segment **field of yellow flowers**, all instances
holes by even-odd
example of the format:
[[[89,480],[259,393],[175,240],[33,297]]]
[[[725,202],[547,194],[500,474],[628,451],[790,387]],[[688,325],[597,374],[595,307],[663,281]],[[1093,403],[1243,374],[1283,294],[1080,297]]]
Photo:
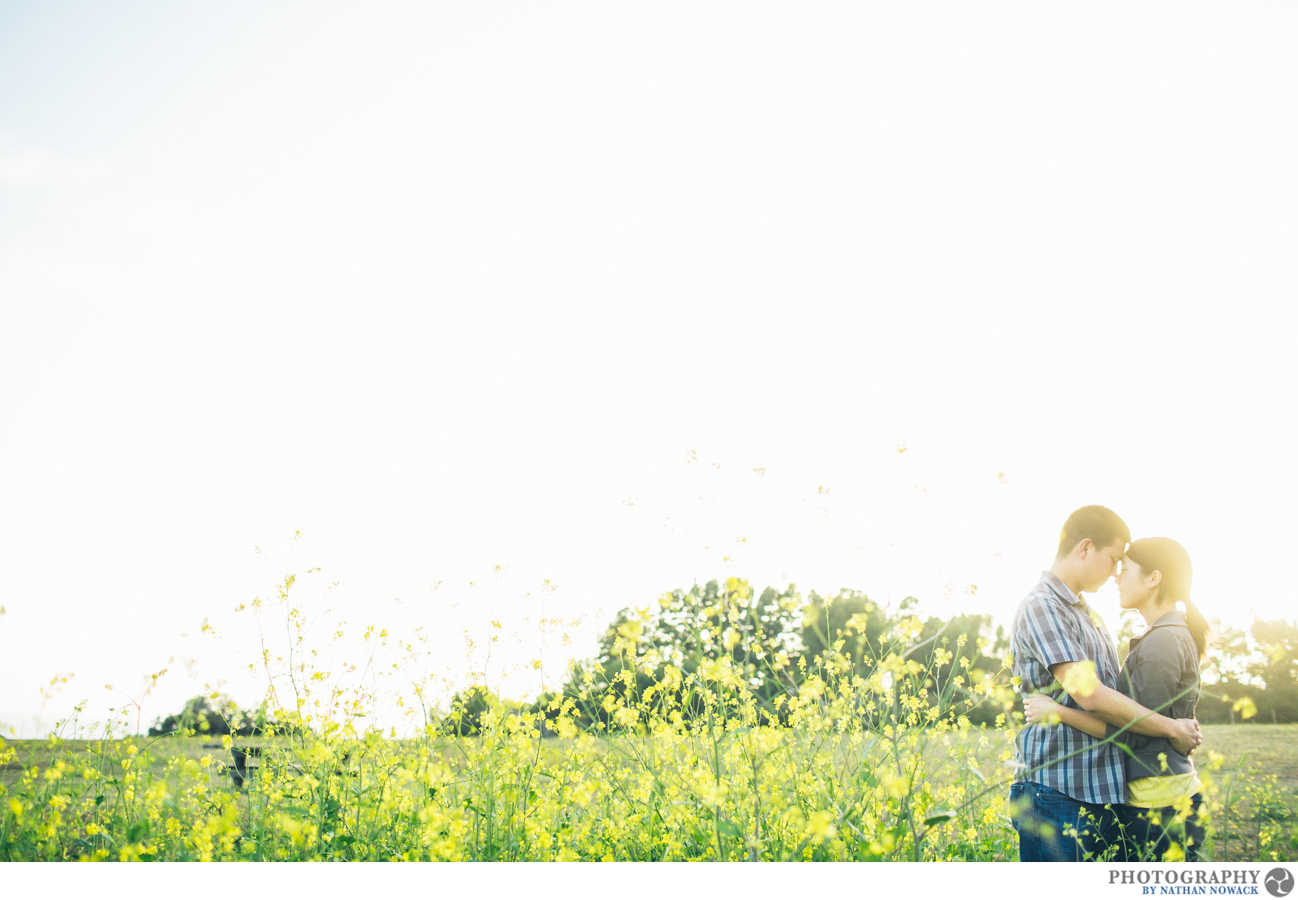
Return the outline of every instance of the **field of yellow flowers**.
[[[920,622],[903,616],[876,645],[868,670],[852,663],[849,626],[809,668],[803,659],[796,689],[763,704],[750,688],[749,673],[734,655],[650,665],[638,629],[624,629],[617,648],[627,666],[595,696],[579,685],[532,708],[494,701],[478,712],[471,733],[432,720],[414,735],[357,726],[362,709],[340,705],[336,684],[321,703],[310,694],[317,680],[302,650],[303,618],[289,598],[291,578],[278,591],[296,649],[291,653],[267,653],[269,728],[254,737],[202,737],[187,729],[161,736],[0,743],[0,860],[427,860],[616,860],[620,861],[751,860],[1014,860],[1018,841],[1007,810],[1015,715],[1006,658],[997,672],[975,669],[964,636],[919,656]],[[1209,727],[1199,756],[1211,823],[1208,859],[1291,859],[1298,845],[1291,752],[1295,726]],[[968,715],[979,707],[995,711],[995,725],[975,726]],[[749,596],[737,588],[726,595],[737,605]],[[287,669],[277,681],[271,662]]]
[[[927,720],[924,709],[875,731],[860,726],[858,717],[834,715],[813,702],[799,708],[789,726],[765,724],[741,708],[724,716],[718,700],[716,718],[684,727],[662,718],[623,734],[544,737],[535,723],[498,707],[489,712],[479,737],[449,736],[430,728],[421,738],[400,740],[373,730],[358,735],[337,727],[257,739],[263,765],[238,789],[230,775],[234,741],[172,736],[150,739],[11,742],[0,750],[0,860],[1013,860],[1018,845],[1005,808],[1011,731]],[[1284,859],[1293,856],[1293,787],[1248,764],[1224,766],[1227,755],[1211,748],[1202,754],[1214,832],[1209,854],[1213,859]],[[1277,759],[1292,742],[1292,726],[1221,726],[1207,730],[1209,747],[1271,737]]]

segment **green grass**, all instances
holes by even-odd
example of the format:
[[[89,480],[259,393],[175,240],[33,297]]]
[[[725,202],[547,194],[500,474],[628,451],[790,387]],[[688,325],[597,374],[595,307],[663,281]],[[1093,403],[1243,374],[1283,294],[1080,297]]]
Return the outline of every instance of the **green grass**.
[[[1202,725],[1204,741],[1197,755],[1214,750],[1226,757],[1227,768],[1231,768],[1243,762],[1251,768],[1255,767],[1263,771],[1276,774],[1283,786],[1291,792],[1298,791],[1298,753],[1294,750],[1298,741],[1298,724],[1242,724],[1238,725]]]
[[[1222,754],[1226,761],[1219,775],[1224,812],[1215,816],[1218,833],[1216,855],[1219,860],[1260,860],[1278,851],[1280,858],[1298,858],[1298,755],[1294,749],[1298,739],[1298,724],[1203,725],[1204,741],[1196,756],[1203,760],[1213,751]]]

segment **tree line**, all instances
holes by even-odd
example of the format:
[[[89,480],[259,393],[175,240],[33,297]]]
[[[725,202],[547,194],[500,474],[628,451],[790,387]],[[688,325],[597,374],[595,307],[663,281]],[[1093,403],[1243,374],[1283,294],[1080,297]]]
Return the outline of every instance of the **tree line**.
[[[960,711],[974,725],[1004,724],[1019,705],[1003,662],[1010,652],[1008,628],[993,625],[991,614],[969,613],[946,619],[919,616],[917,599],[909,597],[889,611],[860,591],[846,588],[831,596],[767,587],[759,594],[743,579],[731,578],[666,593],[652,606],[621,609],[603,632],[596,656],[573,666],[559,691],[545,693],[529,704],[513,703],[516,712],[553,720],[558,709],[567,710],[576,727],[613,730],[633,725],[625,712],[648,693],[689,720],[705,712],[701,693],[689,691],[689,680],[723,659],[741,674],[743,689],[775,721],[783,721],[779,699],[798,695],[809,678],[819,678],[828,666],[844,677],[868,677],[884,663],[887,640],[904,630],[910,635],[905,656],[928,673],[929,691],[935,697],[965,692],[971,700]],[[1197,715],[1202,723],[1298,722],[1298,622],[1257,619],[1249,629],[1225,628],[1215,638],[1205,667]],[[483,686],[473,686],[453,696],[450,711],[437,719],[442,730],[459,734],[475,734],[489,705],[503,701]],[[975,679],[991,674],[998,687],[975,699],[970,690]],[[1124,658],[1133,620],[1119,631],[1119,655]]]
[[[560,733],[562,720],[570,727],[610,731],[632,728],[651,704],[686,721],[707,713],[708,694],[697,687],[724,668],[733,702],[753,702],[772,723],[787,721],[788,699],[803,695],[812,679],[868,679],[884,666],[902,664],[924,673],[928,691],[948,715],[958,714],[976,725],[1005,725],[1018,703],[1005,662],[1010,650],[1007,628],[993,625],[991,614],[967,613],[948,619],[920,615],[916,598],[908,597],[891,611],[857,590],[844,589],[833,595],[801,594],[794,585],[757,592],[744,579],[730,578],[667,592],[645,607],[621,609],[602,633],[595,656],[571,666],[560,687],[526,703],[500,698],[482,685],[471,686],[452,696],[447,713],[434,713],[431,724],[450,734],[476,735],[490,706],[504,704],[514,714],[537,717],[548,733]],[[1216,634],[1205,669],[1197,715],[1202,723],[1298,722],[1298,622],[1257,619],[1249,629],[1225,628]],[[163,734],[190,729],[205,735],[257,736],[273,723],[266,710],[243,711],[227,696],[192,698],[180,712],[158,720],[148,733]],[[855,713],[886,721],[891,712],[887,697]],[[1124,657],[1133,622],[1129,619],[1118,632],[1119,654]]]

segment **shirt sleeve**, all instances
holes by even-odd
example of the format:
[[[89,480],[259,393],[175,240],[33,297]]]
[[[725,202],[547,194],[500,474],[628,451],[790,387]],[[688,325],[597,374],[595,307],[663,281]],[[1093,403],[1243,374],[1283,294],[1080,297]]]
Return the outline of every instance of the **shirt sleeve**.
[[[1060,663],[1081,661],[1090,658],[1083,648],[1075,631],[1065,617],[1066,613],[1055,604],[1043,598],[1033,597],[1024,606],[1017,641],[1033,658],[1046,668]]]

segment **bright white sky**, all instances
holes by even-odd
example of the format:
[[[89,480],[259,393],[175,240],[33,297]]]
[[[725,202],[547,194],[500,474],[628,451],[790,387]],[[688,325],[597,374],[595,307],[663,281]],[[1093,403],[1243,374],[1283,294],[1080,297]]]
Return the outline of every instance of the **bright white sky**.
[[[652,4],[3,4],[0,20],[0,723],[30,737],[86,699],[86,726],[142,693],[147,673],[169,669],[140,712],[143,727],[211,684],[255,702],[239,672],[255,652],[257,630],[244,605],[291,571],[325,570],[295,591],[355,633],[370,623],[420,643],[422,667],[454,679],[474,665],[515,697],[536,687],[513,668],[541,656],[551,683],[619,608],[728,574],[825,593],[852,586],[893,605],[911,593],[934,615],[969,609],[1007,618],[1051,558],[1063,518],[1080,504],[1107,504],[1140,536],[1171,535],[1191,552],[1199,606],[1233,624],[1295,614],[1281,577],[1295,543],[1295,301],[1298,285],[1298,10],[1287,4]],[[465,659],[464,629],[483,638],[500,619],[502,644]],[[1116,596],[1109,587],[1096,602],[1116,629]],[[582,618],[543,637],[539,617]],[[43,706],[41,686],[75,672]]]

